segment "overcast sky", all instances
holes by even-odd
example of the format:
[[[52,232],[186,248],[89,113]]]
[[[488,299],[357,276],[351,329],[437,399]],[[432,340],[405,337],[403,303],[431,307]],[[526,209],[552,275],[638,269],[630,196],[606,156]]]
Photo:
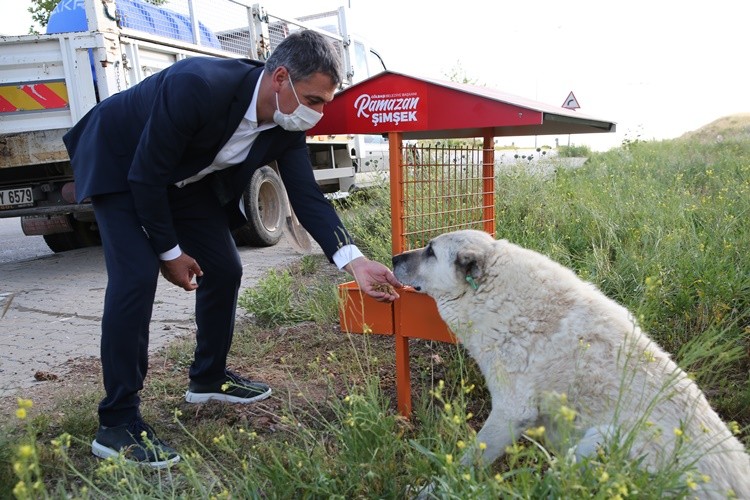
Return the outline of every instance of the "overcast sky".
[[[467,77],[489,87],[553,105],[561,105],[571,91],[576,95],[581,113],[617,123],[617,133],[574,136],[570,142],[603,149],[619,145],[624,138],[661,139],[672,138],[733,113],[750,112],[750,71],[749,62],[750,3],[746,0],[714,0],[710,2],[667,0],[600,1],[594,0],[463,0],[454,2],[403,0],[285,0],[264,3],[269,12],[282,5],[280,14],[305,14],[350,5],[352,29],[368,38],[383,57],[389,69],[413,75],[445,79],[458,67]],[[31,23],[27,0],[1,0],[0,33],[25,33]],[[554,144],[554,138],[540,136],[538,144]]]

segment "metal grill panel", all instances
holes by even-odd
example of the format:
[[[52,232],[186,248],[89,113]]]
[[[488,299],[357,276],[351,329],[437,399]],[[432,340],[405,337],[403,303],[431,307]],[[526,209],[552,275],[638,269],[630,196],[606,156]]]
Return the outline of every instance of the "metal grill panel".
[[[170,0],[159,6],[139,2],[123,1],[117,3],[117,14],[121,27],[226,51],[241,56],[256,59],[265,59],[287,35],[303,28],[300,24],[289,19],[268,15],[270,50],[266,47],[256,47],[250,27],[254,22],[252,4],[233,0]],[[344,51],[341,29],[337,11],[333,11],[301,18],[307,25],[333,35],[335,44],[341,57]],[[193,24],[192,19],[198,19],[197,25]]]
[[[442,233],[460,229],[484,229],[491,220],[486,217],[495,209],[487,204],[494,194],[486,188],[493,185],[492,170],[484,167],[484,149],[475,147],[425,147],[410,145],[403,147],[401,180],[403,231],[401,235],[401,247],[407,250],[424,246],[432,238]]]
[[[331,34],[337,39],[331,40],[334,44],[337,50],[339,56],[343,61],[344,55],[344,49],[341,29],[336,11],[331,11],[314,15],[300,17],[299,20],[305,23],[307,27],[316,28]],[[282,40],[292,33],[302,29],[302,25],[291,20],[277,17],[269,15],[269,35],[271,52],[280,44]]]

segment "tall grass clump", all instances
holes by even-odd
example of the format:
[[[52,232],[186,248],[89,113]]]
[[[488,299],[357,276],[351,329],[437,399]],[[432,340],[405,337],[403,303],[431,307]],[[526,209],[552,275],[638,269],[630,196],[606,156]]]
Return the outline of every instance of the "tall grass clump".
[[[622,148],[593,155],[583,169],[558,171],[553,179],[545,180],[517,170],[497,177],[497,235],[541,252],[576,270],[581,277],[598,285],[604,293],[636,312],[643,326],[666,350],[679,356],[684,345],[697,341],[704,346],[706,357],[692,356],[686,370],[697,372],[698,380],[725,419],[750,423],[750,381],[748,375],[750,288],[750,222],[750,145],[740,142],[702,145],[680,140],[660,142],[633,142]]]
[[[390,266],[392,253],[391,248],[391,222],[390,191],[387,184],[383,183],[370,188],[351,197],[345,202],[346,209],[342,214],[342,220],[352,234],[358,247],[370,258]]]
[[[321,324],[334,321],[338,316],[338,297],[334,279],[329,279],[322,282],[310,283],[304,276],[313,274],[320,264],[313,256],[304,256],[298,268],[279,270],[272,269],[263,276],[256,287],[244,290],[238,299],[238,305],[253,316],[261,327],[274,327],[282,325],[288,325],[305,321],[314,321]]]

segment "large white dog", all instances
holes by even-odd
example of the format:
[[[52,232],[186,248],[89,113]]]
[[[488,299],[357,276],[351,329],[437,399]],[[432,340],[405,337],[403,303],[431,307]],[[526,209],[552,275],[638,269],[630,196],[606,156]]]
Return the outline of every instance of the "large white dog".
[[[398,279],[435,299],[441,316],[479,365],[492,399],[491,413],[476,438],[487,445],[481,459],[490,464],[529,427],[543,425],[555,435],[555,410],[550,400],[563,398],[568,408],[575,411],[574,425],[579,431],[578,454],[590,454],[610,440],[629,446],[632,458],[642,457],[644,465],[654,471],[680,453],[679,465],[693,464],[699,472],[699,494],[704,497],[726,497],[732,491],[740,498],[750,499],[750,456],[711,407],[701,390],[637,325],[629,312],[568,269],[540,254],[472,229],[438,235],[424,248],[393,256],[394,273]],[[470,463],[473,457],[467,454],[463,463]]]

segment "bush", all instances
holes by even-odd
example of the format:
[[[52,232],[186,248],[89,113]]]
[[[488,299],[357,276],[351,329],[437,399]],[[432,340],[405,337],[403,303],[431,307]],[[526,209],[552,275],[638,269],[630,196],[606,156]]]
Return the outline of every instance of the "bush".
[[[577,146],[573,145],[571,146],[560,146],[557,148],[558,156],[563,157],[590,157],[592,153],[590,147],[583,145]]]

